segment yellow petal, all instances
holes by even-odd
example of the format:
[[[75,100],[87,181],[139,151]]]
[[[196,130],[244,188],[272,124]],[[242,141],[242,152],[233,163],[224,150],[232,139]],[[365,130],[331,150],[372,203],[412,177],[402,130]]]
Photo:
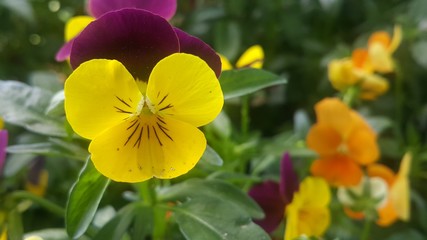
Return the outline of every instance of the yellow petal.
[[[86,26],[94,20],[96,20],[92,17],[88,16],[75,16],[77,17],[72,17],[71,19],[67,21],[65,28],[65,41],[67,42],[78,35]]]
[[[47,188],[48,182],[48,175],[49,177],[47,170],[43,169],[42,169],[38,177],[38,183],[36,184],[31,183],[33,182],[27,181],[25,185],[26,190],[38,196],[44,196],[45,193]]]
[[[330,224],[330,212],[328,208],[331,199],[331,195],[329,187],[326,182],[326,181],[320,178],[312,177],[306,177],[300,185],[299,191],[294,196],[293,201],[286,207],[287,223],[285,233],[285,240],[292,239],[301,235],[314,236],[321,236]]]
[[[388,49],[388,46],[386,46],[380,43],[374,42],[369,47],[369,55],[371,64],[374,70],[375,70],[381,73],[388,73],[393,71],[394,67],[394,65],[391,54]]]
[[[377,98],[379,96],[385,93],[389,88],[389,84],[387,80],[387,79],[375,74],[370,74],[364,76],[360,86],[361,88],[360,98],[367,100],[373,100]]]
[[[103,131],[119,123],[132,114],[135,110],[141,98],[141,94],[133,77],[120,62],[114,60],[97,59],[86,62],[80,65],[69,77],[66,81],[64,89],[65,93],[65,108],[67,119],[75,132],[85,138],[92,139]]]
[[[223,55],[222,54],[218,54],[220,57],[221,62],[222,66],[222,71],[224,71],[233,69],[232,65],[231,64],[227,58]]]
[[[4,123],[3,118],[0,117],[0,129],[3,129],[4,127]]]
[[[349,87],[353,86],[355,84],[359,81],[359,79],[354,72],[354,68],[353,64],[351,60],[346,58],[346,59],[335,60],[331,61],[328,65],[328,76],[330,81],[334,88],[340,91],[344,90]]]
[[[170,116],[174,118],[191,124],[195,126],[202,126],[214,120],[221,110],[224,102],[223,94],[219,82],[211,68],[200,58],[193,55],[181,53],[177,53],[169,56],[158,62],[150,75],[147,87],[147,96],[149,100],[155,107],[155,112],[162,116]]]
[[[254,45],[247,49],[242,55],[239,59],[236,64],[236,68],[242,68],[247,67],[256,68],[261,69],[263,64],[264,58],[264,52],[261,46],[259,45]]]
[[[206,141],[202,132],[192,125],[167,117],[162,117],[155,115],[142,115],[130,118],[104,132],[92,141],[89,148],[92,160],[97,170],[107,177],[113,180],[123,182],[140,182],[155,177],[165,179],[173,178],[186,173],[194,167],[202,155],[206,147]]]
[[[392,39],[389,48],[389,52],[392,53],[397,49],[400,44],[402,40],[402,29],[400,25],[396,25],[394,28],[393,38]]]
[[[391,197],[392,202],[398,217],[404,221],[408,221],[410,216],[410,197],[409,193],[410,189],[409,182],[409,174],[412,158],[411,153],[406,153],[403,158],[400,167],[397,177],[390,191]]]

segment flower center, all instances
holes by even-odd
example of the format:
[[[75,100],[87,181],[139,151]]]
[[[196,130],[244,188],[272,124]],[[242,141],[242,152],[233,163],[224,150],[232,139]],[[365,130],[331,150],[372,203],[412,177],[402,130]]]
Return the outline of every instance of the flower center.
[[[137,106],[136,111],[134,115],[138,116],[143,115],[150,115],[158,113],[154,106],[151,102],[149,98],[146,96],[142,96],[142,97]]]
[[[337,152],[343,154],[347,154],[349,151],[347,144],[345,144],[344,142],[340,144],[337,148]]]

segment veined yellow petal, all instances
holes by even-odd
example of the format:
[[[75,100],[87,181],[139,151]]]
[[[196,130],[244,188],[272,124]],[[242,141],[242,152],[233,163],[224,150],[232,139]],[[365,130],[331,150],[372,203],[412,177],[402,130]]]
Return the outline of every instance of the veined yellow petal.
[[[404,221],[408,221],[410,216],[410,195],[409,190],[410,192],[409,179],[409,174],[412,158],[411,153],[406,153],[403,158],[400,167],[397,177],[391,189],[391,199],[395,210],[399,218]]]
[[[394,27],[394,31],[393,35],[389,48],[389,52],[392,53],[397,49],[400,44],[402,40],[402,29],[400,25],[397,25]]]
[[[67,21],[65,28],[65,41],[67,42],[78,35],[86,26],[94,20],[96,20],[92,17],[88,16],[75,16],[77,17],[73,17]]]
[[[247,49],[242,55],[239,59],[236,64],[236,68],[242,68],[247,67],[254,68],[258,68],[258,69],[262,68],[263,63],[264,59],[264,52],[261,46],[259,45],[254,45]]]
[[[232,65],[231,64],[227,58],[223,55],[222,54],[218,54],[220,57],[221,62],[222,66],[222,71],[224,71],[233,69]]]
[[[197,127],[204,125],[214,120],[221,110],[224,102],[223,94],[219,82],[211,68],[201,59],[193,55],[181,53],[175,53],[159,61],[153,70],[149,78],[147,89],[147,95],[148,99],[154,106],[157,113],[162,116],[170,116],[174,118],[191,124]]]
[[[142,96],[133,77],[121,63],[115,60],[95,59],[86,62],[80,65],[69,77],[66,81],[64,89],[65,93],[65,108],[67,119],[75,132],[85,138],[92,139],[103,131],[119,123],[133,114]]]
[[[173,178],[186,173],[194,167],[202,155],[206,147],[206,140],[202,132],[192,125],[167,117],[163,117],[156,115],[142,115],[140,116],[135,116],[124,121],[118,125],[109,129],[98,136],[91,143],[89,148],[92,160],[97,170],[107,177],[113,180],[123,182],[140,182],[155,177],[165,179]]]

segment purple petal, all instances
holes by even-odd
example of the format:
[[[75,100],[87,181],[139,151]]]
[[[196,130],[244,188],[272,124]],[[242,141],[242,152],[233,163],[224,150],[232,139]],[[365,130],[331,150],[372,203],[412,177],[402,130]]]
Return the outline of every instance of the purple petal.
[[[218,78],[221,73],[221,62],[219,57],[213,49],[208,45],[198,38],[192,36],[177,28],[173,28],[176,32],[179,39],[180,47],[180,52],[192,54],[198,56],[204,60],[212,69],[215,73]]]
[[[0,176],[2,175],[4,163],[5,163],[6,155],[6,148],[8,144],[8,132],[5,130],[0,130]]]
[[[98,18],[107,12],[114,11],[126,8],[133,8],[146,10],[159,15],[164,18],[168,20],[172,18],[176,12],[177,4],[176,0],[89,0],[88,5],[88,9],[92,16]]]
[[[73,68],[77,68],[82,63],[88,60],[95,59],[114,59],[120,61],[134,77],[144,81],[147,81],[152,69],[158,61],[171,54],[179,52],[179,41],[173,28],[166,20],[159,16],[144,10],[132,9],[124,9],[118,11],[106,13],[105,15],[89,24],[75,39],[71,50],[70,61]]]
[[[261,220],[257,220],[253,221],[259,225],[266,231],[270,233],[275,230],[282,220],[284,215],[284,211],[285,205],[280,195],[279,184],[275,182],[271,181],[267,181],[263,183],[254,186],[250,189],[248,194],[253,198],[264,211],[265,215],[265,218]]]
[[[285,153],[281,161],[280,172],[281,177],[280,180],[280,193],[284,200],[286,205],[291,202],[293,198],[294,192],[298,191],[299,186],[298,177],[295,171],[294,172],[292,161],[290,157],[289,153]]]
[[[70,54],[72,46],[74,39],[74,38],[64,44],[62,46],[57,53],[55,57],[55,60],[59,62],[61,62],[67,60],[70,56]]]

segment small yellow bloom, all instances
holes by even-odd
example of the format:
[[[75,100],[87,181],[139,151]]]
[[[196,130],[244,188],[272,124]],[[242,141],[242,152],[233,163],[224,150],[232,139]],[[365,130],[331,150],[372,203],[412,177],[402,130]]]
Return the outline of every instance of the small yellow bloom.
[[[295,193],[292,201],[286,208],[286,227],[284,239],[287,240],[291,240],[301,235],[314,236],[318,237],[324,234],[324,233],[330,224],[330,212],[328,206],[331,199],[331,195],[329,187],[324,179],[313,177],[307,177],[301,182],[299,191]]]
[[[394,29],[394,32],[392,40],[388,33],[383,31],[376,32],[371,35],[368,41],[368,49],[370,61],[374,70],[383,73],[388,73],[394,71],[394,63],[392,57],[392,55],[397,48],[400,44],[402,39],[402,31],[401,27],[397,25]]]
[[[236,69],[249,67],[250,68],[255,68],[259,69],[262,68],[264,59],[264,52],[261,46],[259,45],[254,45],[247,49],[238,60],[236,64]],[[220,54],[219,53],[220,57],[223,71],[233,69],[233,67],[228,59],[224,56]]]
[[[85,138],[92,140],[89,147],[91,158],[97,170],[107,177],[116,181],[129,182],[139,182],[155,177],[164,179],[173,178],[186,173],[194,167],[206,149],[206,140],[203,133],[197,128],[210,122],[219,114],[223,105],[223,96],[218,79],[213,71],[206,62],[193,55],[181,53],[176,53],[169,56],[158,62],[152,71],[147,84],[138,84],[143,81],[135,79],[121,63],[115,60],[96,59],[88,61],[80,65],[68,78],[65,85],[65,107],[67,118],[76,133]]]
[[[389,87],[389,83],[388,83],[387,79],[375,74],[368,74],[363,77],[363,79],[360,84],[360,98],[364,99],[365,100],[374,100],[374,99],[388,91]]]
[[[350,87],[355,85],[360,79],[355,73],[353,64],[352,60],[348,58],[343,58],[345,59],[340,59],[331,61],[328,65],[328,76],[330,81],[334,88],[340,91],[342,91]]]

